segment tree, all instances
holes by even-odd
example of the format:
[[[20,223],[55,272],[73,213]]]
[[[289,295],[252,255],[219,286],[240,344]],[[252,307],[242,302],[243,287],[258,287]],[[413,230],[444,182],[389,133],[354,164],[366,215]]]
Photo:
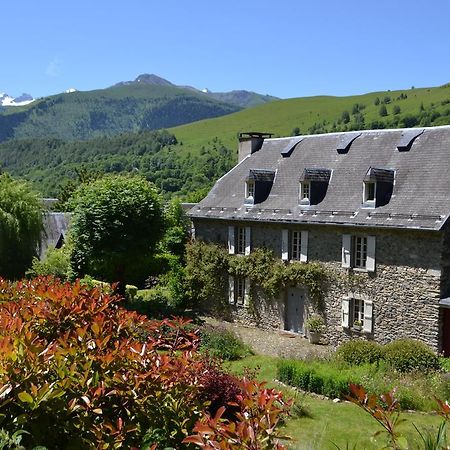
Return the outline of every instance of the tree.
[[[110,282],[119,282],[118,292],[123,293],[125,282],[137,283],[144,278],[155,247],[163,233],[164,223],[160,197],[154,185],[139,176],[127,176],[109,175],[81,186],[74,194],[71,204],[73,211],[71,234],[72,238],[71,267],[73,273],[76,277],[88,274]]]
[[[384,104],[380,106],[379,111],[379,115],[383,117],[388,115],[386,106]]]
[[[347,124],[348,122],[349,124],[350,119],[350,115],[348,111],[343,111],[342,115],[341,116],[343,123]]]
[[[396,105],[393,108],[393,114],[396,115],[400,114],[401,110],[400,106]]]
[[[22,277],[31,264],[32,258],[36,255],[43,228],[42,221],[42,202],[39,195],[26,182],[15,180],[7,174],[1,174],[0,179],[0,273],[4,278],[15,279]]]

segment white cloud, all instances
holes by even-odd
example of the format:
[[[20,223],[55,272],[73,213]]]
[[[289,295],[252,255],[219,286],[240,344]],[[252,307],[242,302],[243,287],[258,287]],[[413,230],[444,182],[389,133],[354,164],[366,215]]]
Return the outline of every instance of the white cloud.
[[[51,77],[56,77],[62,74],[61,62],[58,58],[54,58],[53,60],[48,63],[46,70],[46,74]]]

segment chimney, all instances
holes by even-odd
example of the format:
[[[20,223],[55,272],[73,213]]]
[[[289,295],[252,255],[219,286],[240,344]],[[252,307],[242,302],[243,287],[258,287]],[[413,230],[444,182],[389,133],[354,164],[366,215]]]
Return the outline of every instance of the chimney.
[[[264,138],[269,138],[273,135],[272,133],[250,132],[240,132],[239,135],[239,147],[238,164],[246,157],[260,150],[264,142]]]

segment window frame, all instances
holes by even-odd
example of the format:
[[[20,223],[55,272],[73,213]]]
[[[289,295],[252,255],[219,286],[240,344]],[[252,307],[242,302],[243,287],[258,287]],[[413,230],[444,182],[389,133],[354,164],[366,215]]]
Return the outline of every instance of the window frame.
[[[290,254],[289,259],[293,261],[301,261],[302,249],[302,232],[298,230],[291,230],[290,235]]]
[[[376,204],[376,181],[371,180],[369,181],[364,181],[363,184],[363,207],[370,208],[375,208]],[[373,198],[369,198],[369,197],[372,192],[373,194]],[[370,191],[373,190],[373,192]]]
[[[310,205],[311,187],[311,182],[307,180],[305,180],[300,182],[299,197],[299,203],[302,205]],[[307,193],[306,197],[305,193]]]
[[[373,328],[375,323],[373,309],[373,301],[364,296],[357,295],[350,293],[349,296],[343,297],[341,308],[341,326],[346,329],[367,334],[373,334]],[[361,326],[356,326],[355,323],[357,320],[361,321]]]
[[[229,285],[228,298],[229,304],[237,307],[241,307],[248,308],[249,306],[250,278],[229,275]]]
[[[360,234],[342,234],[342,246],[341,267],[363,272],[375,272],[376,268],[376,236]]]
[[[246,227],[238,226],[236,228],[236,254],[245,255],[246,243]]]
[[[254,200],[255,192],[255,181],[253,180],[247,180],[246,183],[246,189],[245,198],[249,200]]]

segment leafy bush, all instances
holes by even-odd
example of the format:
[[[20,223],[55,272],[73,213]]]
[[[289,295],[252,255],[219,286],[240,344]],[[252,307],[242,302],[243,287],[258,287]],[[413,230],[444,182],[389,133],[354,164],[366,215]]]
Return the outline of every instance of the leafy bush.
[[[202,448],[228,450],[285,450],[286,446],[279,443],[279,436],[276,430],[277,426],[289,412],[293,401],[285,401],[281,392],[265,388],[265,384],[244,378],[239,384],[242,393],[238,395],[238,403],[241,409],[236,415],[236,419],[232,421],[222,418],[226,408],[221,406],[213,418],[208,414],[196,423],[194,430],[197,434],[185,438],[183,442],[194,444]]]
[[[223,327],[215,327],[206,325],[200,330],[201,342],[200,351],[206,353],[211,357],[223,360],[236,360],[252,354],[251,349],[243,343],[235,333]]]
[[[163,286],[158,286],[151,289],[138,290],[136,296],[126,304],[127,308],[133,310],[150,318],[163,318],[174,314],[175,311],[170,307],[170,293],[168,288]]]
[[[68,276],[70,267],[69,252],[68,247],[64,246],[60,249],[50,248],[48,249],[42,261],[36,257],[33,258],[31,268],[26,273],[27,277],[48,276],[54,276],[62,280],[66,280]]]
[[[100,289],[88,290],[78,283],[71,284],[43,278],[12,285],[0,279],[0,379],[2,402],[0,412],[3,418],[2,427],[12,435],[20,427],[27,432],[22,437],[25,448],[43,444],[50,448],[63,447],[87,448],[140,447],[145,435],[157,436],[157,430],[164,430],[164,439],[157,443],[177,447],[200,415],[204,405],[200,399],[199,374],[204,373],[203,362],[194,354],[198,344],[198,335],[186,331],[182,322],[152,322],[141,316],[118,307],[118,299],[102,293]]]
[[[383,357],[383,347],[379,344],[372,341],[358,340],[351,340],[340,345],[337,350],[336,354],[337,358],[351,365],[356,365],[378,363]]]
[[[425,344],[423,342],[411,339],[403,339],[394,341],[384,346],[384,357],[387,363],[395,370],[400,372],[421,371],[428,371],[437,370],[440,368],[439,359],[433,351]]]

